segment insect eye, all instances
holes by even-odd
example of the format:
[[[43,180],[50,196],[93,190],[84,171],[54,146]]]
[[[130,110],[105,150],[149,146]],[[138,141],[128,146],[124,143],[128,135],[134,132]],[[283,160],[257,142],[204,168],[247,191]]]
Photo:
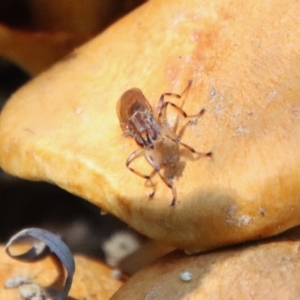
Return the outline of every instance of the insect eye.
[[[147,131],[148,135],[150,139],[150,140],[155,141],[157,138],[157,131],[155,129],[149,128]]]
[[[138,145],[142,147],[144,147],[144,145],[143,140],[141,136],[137,134],[135,137],[135,140]]]

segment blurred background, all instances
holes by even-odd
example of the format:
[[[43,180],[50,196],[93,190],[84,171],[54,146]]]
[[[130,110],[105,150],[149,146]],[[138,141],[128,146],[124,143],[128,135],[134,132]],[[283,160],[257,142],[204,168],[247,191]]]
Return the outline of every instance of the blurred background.
[[[144,0],[86,0],[82,1],[66,0],[0,0],[0,111],[14,91],[65,56],[75,48],[86,42],[144,2]],[[57,187],[47,183],[26,181],[10,176],[0,169],[0,243],[6,243],[10,236],[22,229],[28,227],[38,227],[47,229],[59,235],[69,246],[73,253],[80,253],[98,259],[103,260],[112,266],[117,266],[119,261],[128,254],[134,252],[146,239],[137,233],[119,220],[110,215],[102,215],[99,208]]]

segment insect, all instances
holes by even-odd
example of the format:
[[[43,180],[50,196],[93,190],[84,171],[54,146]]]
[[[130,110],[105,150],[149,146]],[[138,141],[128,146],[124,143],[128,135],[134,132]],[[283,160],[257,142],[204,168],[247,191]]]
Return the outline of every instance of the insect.
[[[192,83],[191,79],[187,86],[181,94],[171,93],[164,93],[160,96],[155,117],[151,106],[140,89],[136,88],[132,88],[123,93],[117,103],[117,114],[120,122],[120,126],[126,136],[132,137],[140,148],[133,152],[128,158],[126,162],[126,167],[132,172],[150,182],[153,188],[153,192],[149,195],[150,199],[155,193],[155,188],[151,179],[157,173],[163,181],[172,191],[173,198],[170,206],[175,206],[177,197],[175,188],[173,182],[176,165],[180,159],[179,146],[186,148],[190,152],[200,157],[208,157],[212,156],[212,152],[202,153],[197,151],[190,146],[180,141],[180,138],[169,125],[166,114],[167,107],[171,106],[175,109],[185,118],[197,118],[204,114],[205,109],[201,109],[200,112],[194,115],[188,115],[182,108],[170,101],[165,101],[165,97],[169,96],[177,98],[181,98],[189,89]],[[130,165],[136,158],[144,156],[147,162],[154,168],[150,175],[145,175],[139,171],[131,167]],[[166,171],[162,175],[162,169]]]

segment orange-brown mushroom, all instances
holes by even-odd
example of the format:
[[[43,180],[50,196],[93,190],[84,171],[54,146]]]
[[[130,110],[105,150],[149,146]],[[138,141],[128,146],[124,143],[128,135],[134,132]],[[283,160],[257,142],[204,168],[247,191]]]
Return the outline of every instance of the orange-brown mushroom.
[[[90,35],[80,33],[62,32],[42,32],[44,31],[33,32],[22,30],[18,30],[7,27],[3,25],[0,25],[0,55],[20,66],[25,71],[32,75],[36,75],[48,68],[75,48],[90,39]]]
[[[191,256],[187,256],[182,252],[176,251],[162,258],[136,274],[123,285],[110,300],[148,299],[197,300],[241,299],[264,300],[298,299],[300,291],[299,281],[300,277],[299,269],[300,265],[299,249],[300,245],[300,232],[299,227],[284,234],[278,238],[269,239],[262,242],[253,242],[242,246],[234,247],[219,251]]]
[[[0,115],[0,165],[8,172],[28,179],[50,181],[93,202],[107,211],[114,214],[145,235],[173,246],[195,252],[276,234],[298,224],[300,220],[299,188],[300,184],[299,152],[300,132],[300,58],[298,54],[300,29],[297,23],[300,7],[299,1],[276,0],[271,3],[250,0],[242,4],[238,1],[220,0],[165,1],[151,0],[115,24],[99,36],[74,52],[71,59],[63,61],[14,94]],[[158,175],[152,177],[157,190],[153,198],[149,198],[149,187],[145,186],[145,180],[130,172],[124,162],[138,146],[133,139],[123,136],[115,110],[117,101],[123,92],[135,86],[141,89],[154,109],[161,94],[165,92],[181,93],[190,78],[193,83],[185,99],[184,110],[189,114],[194,114],[205,108],[206,112],[198,121],[188,124],[181,141],[202,152],[213,151],[213,157],[194,159],[190,152],[178,152],[180,160],[171,173],[178,196],[176,207],[170,207],[172,193]],[[152,169],[144,159],[140,158],[134,167],[148,175]],[[167,113],[170,122],[178,117],[178,112],[169,107]],[[186,123],[179,115],[178,129]],[[181,105],[180,99],[168,99]]]

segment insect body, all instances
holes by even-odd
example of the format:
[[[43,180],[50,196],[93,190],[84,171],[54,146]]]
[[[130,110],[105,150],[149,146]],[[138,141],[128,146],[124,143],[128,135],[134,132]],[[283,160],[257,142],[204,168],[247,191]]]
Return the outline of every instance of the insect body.
[[[187,115],[185,111],[180,107],[173,103],[165,100],[165,96],[172,96],[180,99],[184,93],[190,88],[191,80],[188,85],[181,95],[172,93],[166,93],[162,94],[159,100],[157,108],[157,117],[154,116],[151,106],[141,91],[137,88],[130,89],[125,92],[118,101],[117,106],[117,113],[121,127],[125,135],[132,137],[140,147],[130,155],[126,162],[127,168],[138,176],[150,181],[154,188],[151,178],[157,173],[169,188],[172,189],[173,198],[170,206],[174,206],[176,202],[176,190],[173,184],[173,171],[180,158],[179,149],[180,145],[199,156],[211,156],[212,152],[204,153],[198,152],[188,145],[181,142],[180,139],[173,130],[169,127],[166,115],[167,106],[170,105],[176,109],[184,118],[199,117],[206,111],[203,109],[198,113],[194,115]],[[143,155],[154,170],[150,175],[145,175],[138,171],[130,167],[131,162]],[[165,169],[165,174],[161,174],[162,169]],[[156,189],[149,196],[153,197]]]

